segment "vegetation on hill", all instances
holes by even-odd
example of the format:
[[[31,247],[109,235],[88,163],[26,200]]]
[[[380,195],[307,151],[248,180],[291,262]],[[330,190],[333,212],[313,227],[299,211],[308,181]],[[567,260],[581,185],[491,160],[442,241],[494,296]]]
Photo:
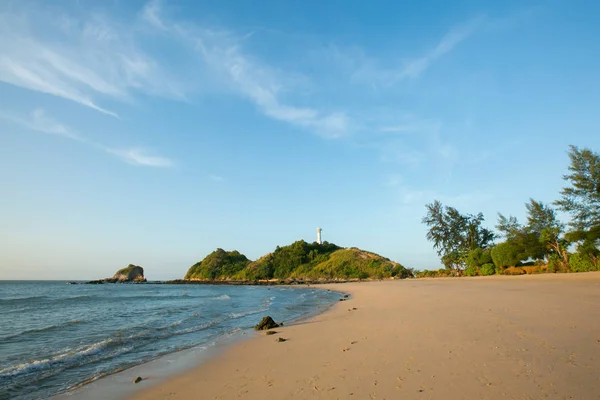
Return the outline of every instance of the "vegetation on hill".
[[[532,199],[526,204],[527,222],[523,225],[515,217],[498,214],[497,234],[483,226],[484,218],[482,213],[475,215],[463,215],[455,208],[442,205],[438,200],[426,205],[427,213],[422,222],[428,226],[427,239],[432,242],[446,269],[435,271],[421,271],[416,276],[445,276],[506,274],[511,275],[546,272],[579,272],[600,270],[600,155],[588,149],[580,149],[572,145],[569,150],[570,163],[569,174],[563,176],[568,185],[562,189],[560,199],[553,204],[571,217],[567,227],[559,220],[552,206]],[[504,239],[496,244],[495,239]]]
[[[228,280],[247,281],[276,279],[281,280],[291,279],[308,280],[342,280],[397,277],[402,278],[412,276],[412,271],[397,263],[373,253],[354,248],[342,248],[334,244],[326,242],[322,244],[310,243],[301,240],[295,242],[290,245],[276,248],[274,252],[268,254],[255,261],[251,262],[243,255],[236,251],[229,252],[219,249],[208,256],[203,260],[191,267],[184,279],[205,280]]]
[[[230,279],[235,275],[247,267],[250,261],[246,256],[236,251],[226,251],[219,248],[207,256],[201,261],[195,264],[190,268],[185,276],[185,279],[204,280],[223,280]]]

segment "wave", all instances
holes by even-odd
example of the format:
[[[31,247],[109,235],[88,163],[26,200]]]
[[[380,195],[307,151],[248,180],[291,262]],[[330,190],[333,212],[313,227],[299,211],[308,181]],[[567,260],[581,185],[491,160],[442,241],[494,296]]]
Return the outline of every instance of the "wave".
[[[212,298],[215,300],[229,300],[230,298],[231,297],[225,294],[222,295],[221,295],[217,297]]]
[[[13,366],[0,370],[0,379],[9,378],[19,375],[27,374],[58,367],[66,368],[83,364],[81,361],[85,358],[100,354],[103,351],[118,344],[114,339],[106,339],[88,346],[81,347],[72,351],[67,350],[66,352],[56,355],[52,357],[40,360],[34,360],[21,364]],[[126,352],[132,350],[132,347],[125,347],[102,358],[112,357]],[[98,361],[97,357],[94,361]]]
[[[86,324],[86,321],[78,320],[73,320],[55,325],[52,325],[41,328],[26,330],[0,339],[1,340],[6,340],[18,338],[24,335],[28,335],[42,333],[57,330],[71,326],[82,324]]]
[[[233,319],[238,319],[246,316],[253,315],[267,311],[268,311],[269,307],[267,306],[268,307],[263,307],[259,309],[246,311],[247,312],[235,313],[230,313],[229,316]]]
[[[0,305],[12,305],[26,303],[36,300],[40,300],[47,299],[47,297],[43,296],[31,296],[27,297],[21,297],[4,299],[0,299]]]
[[[179,320],[157,328],[146,329],[142,332],[133,335],[112,337],[73,351],[68,350],[52,357],[40,360],[34,360],[0,370],[0,379],[31,373],[58,367],[68,368],[74,366],[85,364],[87,358],[93,358],[94,362],[107,358],[111,358],[134,349],[137,343],[143,344],[176,336],[193,333],[205,330],[233,319],[237,319],[267,311],[268,307],[258,308],[239,313],[231,313],[199,325],[180,329],[175,329],[187,320]],[[73,325],[86,322],[75,320],[59,325],[35,330],[31,330],[26,332],[46,331],[56,329],[62,326]],[[119,349],[101,357],[92,357],[98,356],[113,348]]]

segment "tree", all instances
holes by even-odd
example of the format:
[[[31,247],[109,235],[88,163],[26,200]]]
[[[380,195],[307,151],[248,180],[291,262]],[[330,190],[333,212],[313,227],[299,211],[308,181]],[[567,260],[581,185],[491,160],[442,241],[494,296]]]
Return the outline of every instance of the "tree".
[[[562,178],[571,185],[562,189],[561,194],[562,198],[554,203],[559,207],[559,209],[572,215],[572,219],[570,224],[574,230],[586,231],[596,226],[600,226],[600,154],[594,152],[587,148],[581,149],[571,144],[569,153],[570,162],[569,171],[571,172]]]
[[[570,244],[564,237],[561,237],[562,229],[561,227],[551,227],[549,228],[545,228],[541,233],[540,241],[544,244],[549,251],[548,256],[554,262],[558,262],[565,271],[570,270],[569,259],[569,254],[567,250]]]
[[[549,246],[546,240],[542,240],[542,232],[547,229],[553,230],[557,230],[558,234],[562,233],[563,225],[557,220],[555,210],[542,202],[532,199],[526,204],[527,214],[527,225],[521,225],[515,217],[511,216],[507,218],[503,214],[498,214],[498,224],[496,227],[503,235],[507,242],[511,243],[511,247],[516,253],[517,261],[532,259],[545,259],[548,254],[553,251]],[[550,237],[546,234],[546,238]]]
[[[555,210],[540,201],[530,199],[530,202],[526,204],[526,208],[528,214],[527,218],[528,222],[526,229],[537,234],[541,234],[544,229],[560,227],[562,230],[562,224],[557,220]]]
[[[468,214],[463,216],[456,208],[445,206],[437,200],[432,203],[426,205],[427,213],[421,221],[429,227],[426,237],[429,241],[433,242],[435,248],[443,263],[447,269],[460,271],[464,268],[469,251],[479,248],[485,248],[493,242],[494,238],[494,233],[483,227],[484,217],[482,213],[475,215]]]

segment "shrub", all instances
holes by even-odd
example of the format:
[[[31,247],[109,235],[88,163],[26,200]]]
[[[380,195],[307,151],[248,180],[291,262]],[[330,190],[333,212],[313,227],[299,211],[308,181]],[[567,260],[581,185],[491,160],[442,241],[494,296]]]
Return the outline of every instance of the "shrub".
[[[472,266],[466,268],[464,272],[465,275],[468,276],[476,276],[478,275],[478,271],[476,267]]]
[[[527,274],[535,274],[543,272],[543,267],[537,266],[533,265],[535,266],[521,266],[520,268],[524,270]]]
[[[480,270],[481,275],[486,276],[492,275],[496,273],[495,269],[494,264],[490,263],[487,263],[483,265]]]
[[[587,255],[578,253],[574,253],[569,256],[569,262],[572,272],[584,272],[595,271],[596,268],[591,259]]]
[[[561,272],[569,272],[568,266],[565,266],[561,259],[555,254],[552,254],[549,258],[547,271],[552,273]]]
[[[517,246],[510,242],[504,242],[495,246],[491,251],[491,256],[494,263],[496,267],[507,267],[514,266],[519,260],[519,250]]]
[[[502,272],[503,275],[521,275],[526,274],[526,271],[519,267],[509,267]]]
[[[472,250],[468,253],[466,263],[468,267],[480,267],[485,264],[493,262],[492,261],[491,253],[490,249],[477,248]]]

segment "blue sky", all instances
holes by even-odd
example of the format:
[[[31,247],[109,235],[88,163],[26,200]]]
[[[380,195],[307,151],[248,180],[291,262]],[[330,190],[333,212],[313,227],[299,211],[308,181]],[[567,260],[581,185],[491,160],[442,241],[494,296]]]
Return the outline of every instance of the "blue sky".
[[[427,203],[435,199],[469,213],[484,212],[490,227],[495,225],[497,212],[524,218],[524,204],[530,197],[549,202],[557,198],[568,163],[567,150],[569,143],[599,150],[600,62],[600,5],[590,1],[468,1],[444,2],[353,1],[251,2],[229,1],[39,1],[5,0],[0,3],[0,239],[0,279],[86,279],[106,277],[129,263],[143,265],[150,280],[182,277],[189,266],[216,248],[237,249],[253,259],[297,239],[314,240],[319,225],[326,241],[368,249],[417,269],[440,266],[420,222]]]

